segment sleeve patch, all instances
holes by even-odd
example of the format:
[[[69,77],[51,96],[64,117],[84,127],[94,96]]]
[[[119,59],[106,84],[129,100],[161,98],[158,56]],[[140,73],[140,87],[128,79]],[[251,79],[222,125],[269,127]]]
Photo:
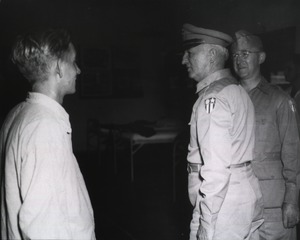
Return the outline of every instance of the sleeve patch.
[[[205,109],[208,114],[212,112],[215,107],[216,102],[216,98],[212,97],[205,100]]]
[[[295,112],[295,108],[294,104],[292,100],[289,100],[289,104],[292,111]]]

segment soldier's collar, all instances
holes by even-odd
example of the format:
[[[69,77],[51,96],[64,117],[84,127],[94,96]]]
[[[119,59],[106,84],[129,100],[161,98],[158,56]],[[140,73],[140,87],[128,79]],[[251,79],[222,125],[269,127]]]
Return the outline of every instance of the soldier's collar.
[[[266,94],[269,94],[270,90],[270,85],[264,77],[262,76],[260,81],[256,87],[257,88]]]
[[[219,70],[208,76],[202,80],[197,84],[197,88],[196,93],[198,93],[203,89],[208,86],[212,83],[222,78],[224,78],[232,75],[229,69],[221,69],[223,70]]]

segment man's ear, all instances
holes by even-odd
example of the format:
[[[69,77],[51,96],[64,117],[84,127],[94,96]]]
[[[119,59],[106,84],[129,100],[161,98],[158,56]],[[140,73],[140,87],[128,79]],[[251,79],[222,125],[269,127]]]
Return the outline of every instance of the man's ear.
[[[214,62],[215,58],[217,54],[217,50],[215,48],[211,48],[209,51],[210,61],[211,63]]]
[[[266,56],[265,52],[260,52],[259,55],[259,64],[261,64],[265,61],[266,57]]]
[[[215,57],[217,53],[216,49],[215,48],[211,48],[209,51],[209,53],[211,57]]]
[[[62,68],[62,62],[59,58],[56,63],[56,69],[55,70],[57,75],[61,78],[63,77]]]

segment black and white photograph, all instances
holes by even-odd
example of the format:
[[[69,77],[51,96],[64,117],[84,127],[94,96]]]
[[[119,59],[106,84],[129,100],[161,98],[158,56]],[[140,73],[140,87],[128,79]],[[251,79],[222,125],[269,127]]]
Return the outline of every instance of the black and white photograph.
[[[300,0],[0,0],[0,239],[7,240],[249,240],[300,240],[300,209]]]

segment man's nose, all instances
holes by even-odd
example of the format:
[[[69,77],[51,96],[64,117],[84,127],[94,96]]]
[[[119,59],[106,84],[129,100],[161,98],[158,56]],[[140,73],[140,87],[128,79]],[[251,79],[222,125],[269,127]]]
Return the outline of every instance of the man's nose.
[[[187,60],[187,53],[185,52],[182,58],[182,63],[183,65],[186,64]]]
[[[242,61],[242,60],[240,56],[239,55],[235,57],[234,61],[238,66]]]
[[[77,66],[79,65],[76,65],[76,69],[77,75],[81,74],[81,71],[79,67]]]

